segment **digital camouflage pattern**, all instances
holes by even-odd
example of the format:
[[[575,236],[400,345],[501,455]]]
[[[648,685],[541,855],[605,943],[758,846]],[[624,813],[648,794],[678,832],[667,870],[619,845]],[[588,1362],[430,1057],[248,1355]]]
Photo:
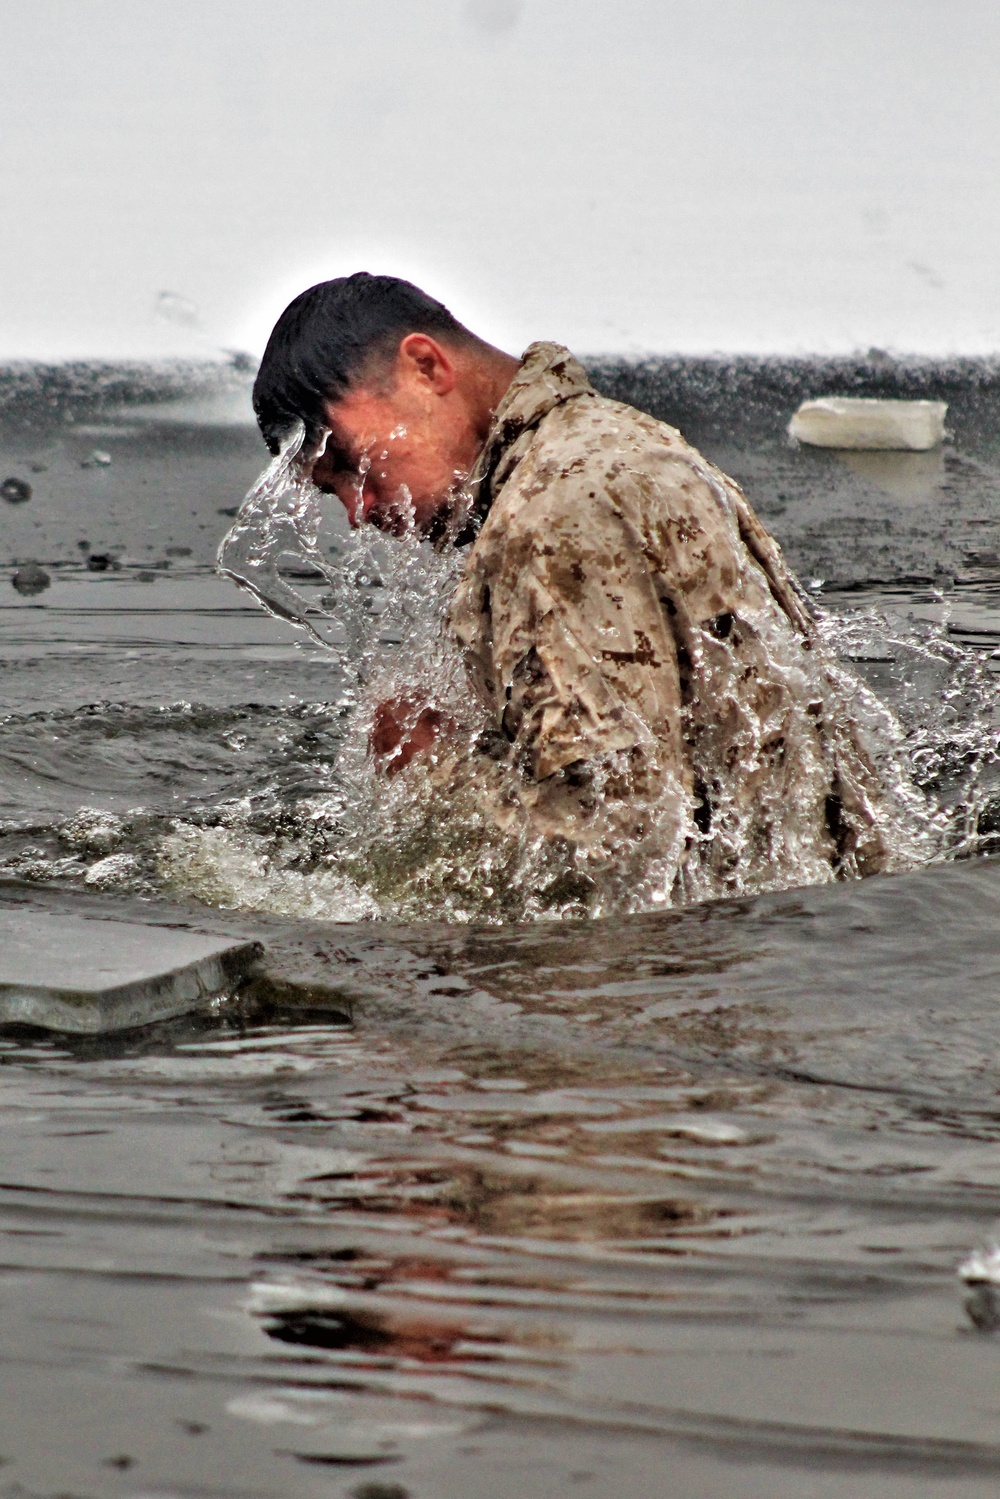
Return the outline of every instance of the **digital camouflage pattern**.
[[[671,426],[596,393],[579,363],[559,345],[531,345],[499,408],[470,482],[482,521],[449,614],[492,727],[479,751],[508,767],[533,829],[587,847],[657,836],[679,866],[681,849],[697,848],[699,864],[719,876],[747,859],[803,862],[819,878],[888,868],[891,842],[879,774],[852,718],[850,698],[859,689],[826,654],[800,587],[738,486],[697,452]]]

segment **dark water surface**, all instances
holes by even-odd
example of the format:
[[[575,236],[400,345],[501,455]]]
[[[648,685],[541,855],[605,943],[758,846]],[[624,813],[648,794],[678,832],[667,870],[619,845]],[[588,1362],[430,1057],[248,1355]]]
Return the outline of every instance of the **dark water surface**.
[[[1000,871],[989,857],[942,863],[903,877],[782,893],[612,921],[487,928],[351,923],[211,910],[124,888],[109,859],[143,861],[173,816],[197,822],[238,798],[269,820],[329,785],[345,717],[335,667],[210,574],[213,549],[261,454],[233,387],[197,404],[109,406],[86,394],[9,408],[0,468],[33,484],[30,502],[0,505],[0,563],[43,564],[51,586],[23,595],[0,578],[0,903],[152,919],[259,937],[267,956],[252,988],[187,1021],[89,1041],[18,1030],[0,1032],[0,1496],[185,1496],[470,1499],[645,1495],[811,1499],[994,1495],[1000,1476],[1000,1345],[966,1321],[954,1267],[993,1231],[1000,1204]],[[934,722],[926,781],[946,790],[976,761],[975,849],[991,850],[992,653],[1000,651],[1000,398],[988,379],[943,372],[956,440],[937,455],[840,457],[789,449],[781,431],[796,398],[787,371],[756,371],[752,387],[692,382],[674,395],[688,434],[741,479],[823,605],[843,620],[844,651],[914,724]]]

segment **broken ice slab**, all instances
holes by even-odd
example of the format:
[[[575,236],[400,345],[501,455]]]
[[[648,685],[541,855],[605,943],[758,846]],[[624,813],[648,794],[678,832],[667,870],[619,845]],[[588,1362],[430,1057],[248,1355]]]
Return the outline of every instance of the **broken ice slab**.
[[[803,402],[792,418],[788,429],[791,436],[804,444],[829,448],[850,449],[927,451],[939,445],[944,439],[947,404],[939,401],[840,397],[826,397]]]
[[[66,1032],[97,1033],[143,1025],[194,1010],[228,991],[247,973],[260,951],[259,945],[177,928],[3,908],[0,912],[0,1023],[20,1022]]]

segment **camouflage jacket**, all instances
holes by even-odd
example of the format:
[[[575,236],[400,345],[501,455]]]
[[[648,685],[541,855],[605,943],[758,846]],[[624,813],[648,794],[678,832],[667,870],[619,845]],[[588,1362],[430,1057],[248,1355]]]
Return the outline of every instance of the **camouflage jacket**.
[[[793,852],[819,866],[868,872],[888,864],[878,773],[855,725],[849,702],[858,685],[840,675],[820,643],[808,605],[780,553],[738,486],[661,421],[598,395],[569,351],[549,342],[531,345],[498,410],[470,481],[485,519],[468,557],[449,617],[494,730],[493,756],[517,768],[522,800],[539,830],[581,843],[606,834],[609,807],[620,834],[632,839],[664,816],[678,838],[700,841],[717,870],[746,858],[778,860]]]

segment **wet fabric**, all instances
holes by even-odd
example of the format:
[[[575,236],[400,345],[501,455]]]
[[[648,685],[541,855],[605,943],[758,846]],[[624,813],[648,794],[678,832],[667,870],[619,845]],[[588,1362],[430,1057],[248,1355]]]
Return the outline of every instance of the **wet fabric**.
[[[531,345],[499,407],[471,481],[483,522],[451,607],[450,620],[492,727],[480,749],[513,770],[517,797],[537,831],[582,844],[616,845],[655,833],[676,861],[696,843],[701,863],[720,873],[748,857],[812,863],[817,879],[832,872],[870,873],[892,863],[879,775],[850,712],[851,682],[824,652],[805,596],[739,487],[666,424],[596,393],[579,363],[558,344]]]

